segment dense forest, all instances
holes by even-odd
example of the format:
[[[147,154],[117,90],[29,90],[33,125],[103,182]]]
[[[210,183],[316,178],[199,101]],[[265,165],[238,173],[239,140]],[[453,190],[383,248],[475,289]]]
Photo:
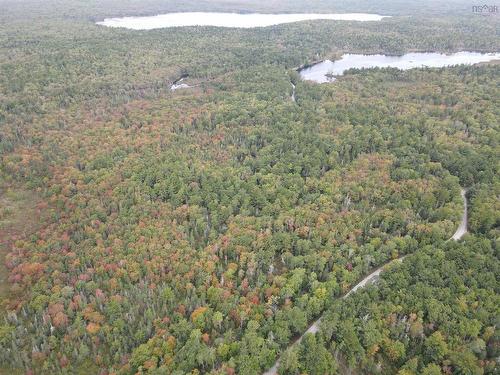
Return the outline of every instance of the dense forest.
[[[319,1],[306,8],[303,1],[258,1],[107,1],[0,0],[0,236],[0,300],[0,374],[262,374],[281,356],[280,374],[496,374],[499,368],[500,266],[498,244],[500,221],[499,141],[500,95],[499,63],[441,68],[351,70],[331,85],[301,81],[295,67],[348,52],[398,54],[411,51],[500,51],[499,18],[470,15],[469,3],[457,0],[437,5],[430,1]],[[395,16],[379,22],[311,21],[247,30],[196,27],[135,31],[97,26],[95,21],[111,16],[193,10],[277,12],[303,11],[376,12]],[[369,271],[407,255],[401,264],[391,266],[378,283],[340,300]],[[470,233],[460,242],[450,241],[462,217],[461,188],[467,188]],[[323,316],[319,333],[305,336],[299,345],[288,346],[319,316]],[[183,74],[194,88],[172,91],[169,86]]]
[[[334,373],[336,361],[343,367],[357,367],[364,373],[426,374],[426,375],[447,373],[468,374],[494,374],[498,370],[496,359],[500,353],[498,342],[498,308],[500,304],[498,275],[500,271],[497,256],[490,240],[471,236],[462,245],[451,242],[438,246],[426,246],[408,258],[400,265],[382,274],[382,281],[378,285],[361,291],[342,301],[333,304],[323,319],[320,334],[306,336],[302,343],[284,354],[280,372],[289,374],[310,373]]]

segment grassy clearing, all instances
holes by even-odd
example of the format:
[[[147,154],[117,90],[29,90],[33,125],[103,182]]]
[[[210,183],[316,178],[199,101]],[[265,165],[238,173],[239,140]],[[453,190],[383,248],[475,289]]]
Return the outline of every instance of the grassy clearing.
[[[8,271],[5,266],[5,256],[9,251],[12,244],[15,240],[29,236],[40,224],[40,210],[36,207],[40,204],[41,199],[37,193],[15,186],[0,183],[0,301],[3,301],[8,292]]]

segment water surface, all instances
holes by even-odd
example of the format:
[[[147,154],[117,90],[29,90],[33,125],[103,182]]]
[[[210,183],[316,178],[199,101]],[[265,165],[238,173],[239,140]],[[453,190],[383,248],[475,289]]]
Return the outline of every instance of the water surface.
[[[180,89],[190,88],[193,87],[183,82],[187,77],[188,76],[184,76],[174,81],[170,88],[172,92]]]
[[[336,61],[327,60],[309,67],[300,70],[301,79],[314,81],[320,83],[330,82],[335,80],[334,76],[340,76],[347,70],[353,68],[359,68],[392,67],[404,70],[420,67],[440,67],[463,64],[473,64],[500,59],[500,53],[484,53],[462,51],[453,54],[431,53],[410,53],[400,56],[390,56],[378,54],[374,55],[350,54],[343,55],[341,59]]]
[[[236,13],[194,12],[189,12],[185,13],[170,13],[153,16],[137,17],[107,18],[96,24],[112,27],[121,27],[136,30],[146,30],[171,27],[192,26],[213,26],[222,27],[245,28],[265,27],[279,24],[310,20],[335,20],[358,21],[379,21],[388,16],[383,16],[375,14],[357,13],[333,14],[317,14],[313,13],[297,14],[268,14],[250,13],[246,14]]]
[[[463,211],[461,223],[452,237],[453,240],[457,241],[461,239],[467,232],[468,216],[467,198],[466,195],[467,191],[465,189],[461,189],[461,196],[464,203],[464,209]]]

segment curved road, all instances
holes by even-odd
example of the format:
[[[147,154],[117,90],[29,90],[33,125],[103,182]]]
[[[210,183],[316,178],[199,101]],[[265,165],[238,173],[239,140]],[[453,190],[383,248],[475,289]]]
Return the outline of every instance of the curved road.
[[[400,264],[406,256],[403,257],[393,260],[380,267],[367,276],[357,284],[347,293],[340,299],[343,299],[360,289],[366,286],[374,283],[378,280],[380,275],[385,268],[390,265],[398,262]],[[456,241],[461,239],[466,232],[467,234],[467,205],[466,190],[461,188],[461,196],[463,200],[464,208],[461,222],[455,234],[450,238]],[[299,343],[300,343],[306,334],[310,333],[314,334],[318,332],[320,323],[322,318],[321,317],[313,323],[297,340],[290,345],[290,347]],[[279,357],[274,366],[264,373],[263,375],[277,375],[280,362]]]

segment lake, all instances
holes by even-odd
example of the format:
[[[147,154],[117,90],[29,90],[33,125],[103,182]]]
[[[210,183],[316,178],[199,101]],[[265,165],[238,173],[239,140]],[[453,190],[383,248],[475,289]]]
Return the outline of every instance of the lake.
[[[483,53],[462,51],[453,54],[431,53],[410,53],[399,56],[390,56],[378,54],[373,55],[351,54],[344,54],[340,60],[334,61],[327,60],[303,69],[299,70],[302,79],[322,83],[332,82],[336,79],[330,76],[340,76],[347,70],[353,68],[359,68],[391,67],[404,70],[421,67],[442,67],[463,64],[473,64],[500,59],[500,53]]]
[[[236,13],[196,12],[188,12],[184,13],[171,13],[152,16],[138,17],[107,18],[96,24],[111,27],[119,27],[137,30],[148,30],[160,28],[190,26],[210,26],[240,28],[247,28],[264,27],[287,23],[310,20],[332,20],[355,21],[379,21],[388,16],[383,16],[375,14],[357,13],[333,14],[316,14],[312,13],[300,14],[268,14],[250,13],[246,14]]]
[[[172,83],[171,88],[170,86],[171,91],[175,91],[180,89],[184,89],[194,87],[189,85],[184,82],[189,76],[187,74],[183,74],[176,80]]]

